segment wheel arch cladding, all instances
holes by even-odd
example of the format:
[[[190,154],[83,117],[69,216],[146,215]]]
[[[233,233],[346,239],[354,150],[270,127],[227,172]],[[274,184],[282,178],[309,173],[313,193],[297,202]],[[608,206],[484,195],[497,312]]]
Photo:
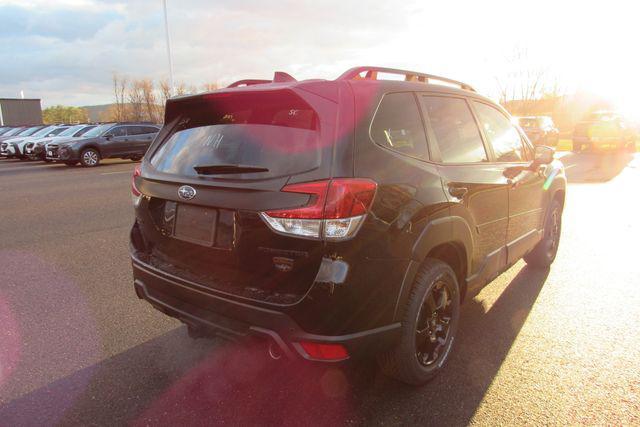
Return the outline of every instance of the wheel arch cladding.
[[[417,273],[421,264],[428,258],[438,259],[448,264],[455,272],[459,283],[461,300],[462,301],[466,292],[466,277],[471,271],[471,265],[473,245],[473,237],[470,227],[462,217],[451,216],[433,220],[427,224],[414,244],[412,251],[412,261],[408,269],[397,297],[394,315],[394,320],[397,320],[399,315],[398,310],[402,306],[409,296]]]

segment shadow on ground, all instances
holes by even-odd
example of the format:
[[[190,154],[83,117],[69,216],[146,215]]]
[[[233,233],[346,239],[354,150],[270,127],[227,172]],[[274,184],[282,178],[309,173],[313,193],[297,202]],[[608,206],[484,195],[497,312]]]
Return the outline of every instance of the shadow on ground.
[[[560,159],[565,166],[568,182],[573,183],[587,183],[606,182],[611,180],[621,173],[634,158],[633,154],[629,153],[613,152],[607,153],[569,153]]]
[[[473,416],[520,331],[549,273],[524,266],[487,311],[475,298],[463,306],[459,335],[452,358],[442,374],[424,387],[409,387],[382,376],[372,364],[342,367],[311,365],[307,363],[279,363],[267,359],[263,346],[256,343],[228,344],[215,340],[193,341],[187,338],[185,328],[181,327],[16,399],[0,408],[0,425],[47,425],[59,423],[66,425],[117,425],[121,424],[154,425],[229,423],[236,425],[258,424],[271,425],[342,424],[346,422],[412,423],[458,425],[467,424]]]

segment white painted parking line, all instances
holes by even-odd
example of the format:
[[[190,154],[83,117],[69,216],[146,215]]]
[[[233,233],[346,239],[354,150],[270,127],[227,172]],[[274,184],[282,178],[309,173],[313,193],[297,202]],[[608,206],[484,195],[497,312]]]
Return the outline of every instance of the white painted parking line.
[[[122,173],[132,173],[132,171],[128,170],[124,171],[120,171],[110,172],[101,173],[101,175],[102,175],[121,174]]]

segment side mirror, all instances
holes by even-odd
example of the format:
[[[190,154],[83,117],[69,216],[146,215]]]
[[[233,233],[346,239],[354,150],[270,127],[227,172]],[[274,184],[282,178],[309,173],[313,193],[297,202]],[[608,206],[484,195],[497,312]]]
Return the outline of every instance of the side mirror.
[[[535,146],[534,157],[534,163],[539,164],[537,165],[550,164],[554,160],[554,156],[555,152],[554,148],[548,146],[544,146],[540,145],[541,146]]]

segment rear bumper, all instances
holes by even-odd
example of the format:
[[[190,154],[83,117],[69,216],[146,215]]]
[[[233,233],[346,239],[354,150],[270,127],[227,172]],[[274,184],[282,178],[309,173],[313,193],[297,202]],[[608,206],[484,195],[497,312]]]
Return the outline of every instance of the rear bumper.
[[[196,283],[190,282],[164,272],[141,261],[131,253],[135,290],[138,297],[147,301],[163,313],[181,320],[192,328],[231,339],[253,336],[263,338],[278,347],[282,353],[291,359],[301,358],[311,360],[298,343],[302,341],[330,344],[341,344],[346,348],[351,358],[366,357],[389,348],[399,338],[401,323],[395,323],[378,328],[346,335],[332,336],[307,333],[286,313],[214,295]]]

